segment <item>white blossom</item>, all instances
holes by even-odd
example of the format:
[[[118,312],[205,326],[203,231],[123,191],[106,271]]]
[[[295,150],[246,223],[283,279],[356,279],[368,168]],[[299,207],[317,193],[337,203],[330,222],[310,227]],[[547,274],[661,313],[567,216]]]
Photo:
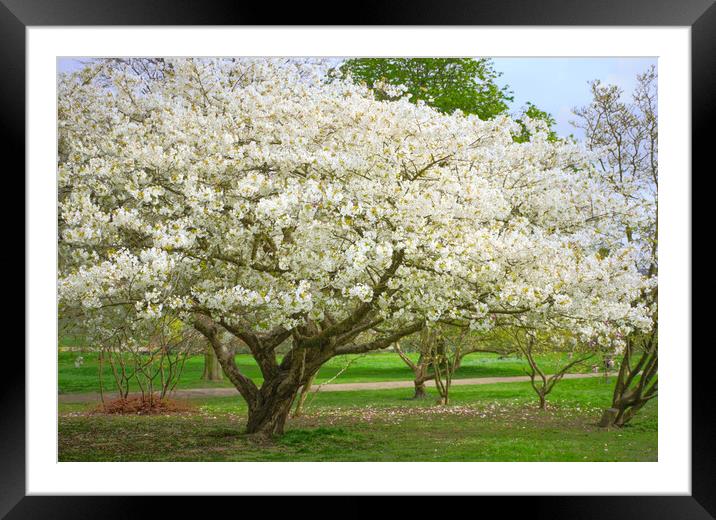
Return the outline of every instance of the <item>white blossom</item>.
[[[291,328],[310,320],[346,317],[359,303],[374,305],[386,329],[415,320],[463,320],[481,331],[517,313],[527,322],[568,324],[590,337],[618,327],[647,327],[648,311],[632,304],[645,282],[634,267],[634,251],[621,242],[612,216],[625,213],[623,198],[617,197],[592,173],[591,158],[576,144],[536,138],[523,144],[511,140],[517,124],[505,116],[486,121],[458,113],[447,115],[407,100],[377,101],[367,88],[340,81],[325,84],[312,66],[271,59],[175,59],[162,79],[141,78],[129,67],[107,67],[102,61],[75,75],[62,76],[59,84],[60,300],[63,305],[97,310],[124,305],[140,319],[154,319],[166,313],[200,311],[230,322],[238,320],[262,331],[279,325]],[[598,253],[607,244],[609,256]]]

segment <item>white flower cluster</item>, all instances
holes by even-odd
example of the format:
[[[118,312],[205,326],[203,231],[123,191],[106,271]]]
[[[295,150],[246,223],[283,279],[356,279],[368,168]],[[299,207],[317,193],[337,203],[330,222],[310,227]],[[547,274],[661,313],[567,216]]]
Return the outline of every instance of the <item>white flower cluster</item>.
[[[323,319],[327,313],[339,320],[361,304],[370,303],[389,326],[416,320],[467,320],[473,328],[484,329],[512,315],[536,322],[567,324],[596,336],[604,326],[645,326],[647,311],[631,304],[646,282],[634,269],[633,252],[620,242],[611,216],[625,213],[624,205],[592,173],[588,158],[576,144],[548,142],[538,131],[529,143],[513,143],[514,122],[504,116],[488,121],[460,114],[446,115],[407,100],[377,101],[366,88],[339,81],[324,83],[309,65],[283,60],[231,60],[181,59],[168,61],[162,77],[142,77],[131,68],[99,62],[78,74],[61,77],[59,85],[60,300],[63,305],[98,309],[125,303],[141,318],[153,319],[167,312],[200,310],[230,321],[239,319],[259,330]],[[599,254],[606,243],[609,255]]]

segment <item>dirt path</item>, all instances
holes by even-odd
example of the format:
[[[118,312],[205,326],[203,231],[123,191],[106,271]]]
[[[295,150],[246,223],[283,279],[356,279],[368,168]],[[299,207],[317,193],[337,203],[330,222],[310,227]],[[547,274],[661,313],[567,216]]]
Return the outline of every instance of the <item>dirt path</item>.
[[[330,392],[394,389],[401,388],[413,388],[413,380],[399,381],[372,382],[362,383],[338,383],[314,386],[311,391]],[[191,399],[207,397],[237,396],[237,390],[233,388],[198,388],[177,390],[173,393],[172,397],[182,399]],[[509,377],[491,377],[460,379],[454,379],[451,384],[455,386],[521,382],[529,381],[529,376],[511,376]],[[58,402],[63,403],[79,403],[98,402],[100,398],[98,393],[72,393],[58,395]],[[595,377],[603,377],[604,373],[586,373],[584,374],[566,374],[563,379],[577,379]],[[435,387],[434,381],[428,381],[426,386]],[[105,398],[110,399],[117,396],[106,393]]]

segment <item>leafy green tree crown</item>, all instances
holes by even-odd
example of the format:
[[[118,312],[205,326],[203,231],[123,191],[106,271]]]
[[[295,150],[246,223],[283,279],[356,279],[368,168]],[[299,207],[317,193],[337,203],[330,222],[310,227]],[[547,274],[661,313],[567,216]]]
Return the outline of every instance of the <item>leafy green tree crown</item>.
[[[420,100],[444,113],[451,114],[457,109],[467,114],[474,114],[483,119],[490,119],[508,110],[507,103],[513,99],[507,87],[499,87],[495,81],[501,74],[494,70],[492,60],[484,58],[358,58],[346,60],[332,75],[344,78],[349,76],[357,83],[364,83],[375,91],[377,99],[393,99],[397,94],[383,90],[382,85],[402,86],[405,90],[398,95],[409,95],[412,102]]]
[[[529,121],[538,121],[546,127],[548,141],[556,142],[559,138],[554,128],[556,125],[556,119],[549,113],[540,109],[531,102],[527,102],[520,115],[515,121],[521,126],[521,132],[513,137],[516,142],[523,143],[530,140],[533,133],[529,126]]]

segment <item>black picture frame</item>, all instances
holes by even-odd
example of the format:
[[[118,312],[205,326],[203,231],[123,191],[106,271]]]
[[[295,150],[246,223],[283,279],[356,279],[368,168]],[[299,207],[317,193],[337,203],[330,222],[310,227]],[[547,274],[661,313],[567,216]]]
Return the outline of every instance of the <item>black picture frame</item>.
[[[278,5],[256,2],[247,5],[231,2],[171,0],[0,0],[0,60],[1,146],[4,158],[17,158],[16,171],[24,168],[25,130],[25,88],[26,30],[27,26],[128,25],[347,25],[456,25],[691,26],[692,74],[692,122],[692,163],[710,165],[707,155],[714,146],[713,116],[716,103],[716,7],[713,0],[606,0],[602,1],[550,0],[492,0],[479,2],[470,0],[402,0],[384,4],[374,1],[357,3],[355,11],[342,15],[337,3],[328,6],[301,3]],[[710,417],[714,409],[710,384],[713,346],[695,345],[692,350],[692,494],[688,496],[670,496],[510,497],[508,510],[512,514],[524,508],[533,517],[580,519],[604,518],[689,519],[716,518],[716,433]],[[25,422],[24,391],[24,356],[15,345],[8,345],[5,354],[18,359],[5,361],[14,369],[3,372],[4,389],[0,393],[0,518],[121,518],[133,516],[144,509],[141,497],[25,496]],[[183,507],[183,500],[167,502],[167,514],[173,505]],[[689,345],[679,346],[688,352]]]

